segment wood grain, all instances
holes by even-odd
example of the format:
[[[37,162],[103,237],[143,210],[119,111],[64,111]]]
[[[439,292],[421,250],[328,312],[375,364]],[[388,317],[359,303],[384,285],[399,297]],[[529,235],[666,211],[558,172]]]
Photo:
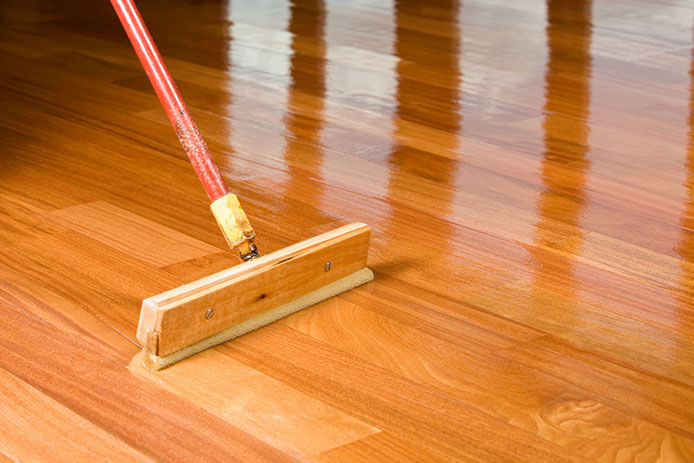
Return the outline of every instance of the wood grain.
[[[102,201],[97,201],[52,211],[47,215],[62,225],[157,267],[165,266],[222,251],[220,249],[194,239],[189,236]]]
[[[0,1],[0,384],[0,461],[74,460],[403,462],[506,461],[694,462],[694,16],[690,2],[679,0],[388,1],[186,1],[138,0],[142,13],[223,174],[255,227],[259,247],[265,255],[350,222],[364,222],[372,229],[369,262],[376,280],[155,374],[135,377],[125,367],[140,347],[135,332],[142,300],[236,265],[209,211],[205,196],[108,2]]]
[[[210,460],[243,461],[253,460],[276,461],[294,461],[290,457],[266,445],[235,427],[208,414],[154,385],[140,381],[124,370],[129,359],[102,341],[98,332],[89,333],[68,322],[50,323],[41,317],[42,303],[18,288],[2,288],[0,292],[0,306],[4,322],[0,327],[3,342],[0,348],[0,368],[16,378],[6,386],[16,395],[18,389],[32,387],[44,405],[35,404],[36,419],[55,427],[52,441],[46,442],[43,452],[56,453],[46,460],[69,459],[77,441],[72,435],[65,446],[60,444],[60,438],[73,433],[75,425],[89,428],[94,440],[83,434],[83,442],[91,447],[93,453],[103,456],[115,452],[137,454],[169,460],[187,460],[199,458]],[[4,426],[3,453],[15,451],[28,441],[22,430],[27,428],[15,419],[12,426]],[[12,399],[5,392],[4,401],[11,401],[7,406],[15,416],[30,413],[21,409],[21,402]],[[109,448],[98,447],[96,440],[103,441],[105,433],[112,435]],[[41,448],[33,443],[29,451],[41,452]],[[62,412],[63,421],[50,417]],[[117,446],[118,439],[130,445]]]
[[[291,388],[286,384],[215,351],[201,352],[193,361],[184,360],[175,368],[169,368],[156,373],[144,368],[137,362],[131,363],[131,372],[149,381],[153,381],[203,407],[210,412],[265,442],[289,454],[299,457],[318,454],[379,432],[379,430],[306,394]],[[204,364],[209,368],[201,368]]]
[[[126,461],[149,462],[153,461],[130,447],[127,443],[116,438],[86,419],[0,368],[0,419],[7,424],[0,429],[0,444],[7,456],[17,461],[81,461],[104,458],[114,461]],[[61,450],[56,456],[55,451],[57,447]]]

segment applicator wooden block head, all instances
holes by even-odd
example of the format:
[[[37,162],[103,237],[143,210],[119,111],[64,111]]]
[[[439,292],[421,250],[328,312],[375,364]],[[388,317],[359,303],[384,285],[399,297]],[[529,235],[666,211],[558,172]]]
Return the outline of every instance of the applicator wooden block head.
[[[372,280],[373,273],[366,265],[370,232],[369,227],[361,223],[353,223],[339,228],[158,295],[143,301],[136,338],[143,344],[142,364],[151,369],[161,369],[191,355],[249,332],[283,317]]]

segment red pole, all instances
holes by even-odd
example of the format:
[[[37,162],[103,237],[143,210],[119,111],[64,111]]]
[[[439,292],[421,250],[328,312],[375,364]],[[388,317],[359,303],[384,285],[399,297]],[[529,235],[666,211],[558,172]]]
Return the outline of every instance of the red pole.
[[[132,0],[110,0],[156,92],[177,135],[211,202],[230,193],[222,178],[220,173],[211,156],[207,146],[190,114],[149,33],[136,6]]]

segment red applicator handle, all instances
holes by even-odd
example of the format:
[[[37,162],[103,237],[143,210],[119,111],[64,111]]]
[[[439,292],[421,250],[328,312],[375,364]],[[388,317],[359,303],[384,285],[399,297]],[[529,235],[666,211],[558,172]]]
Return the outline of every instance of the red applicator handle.
[[[189,112],[149,32],[132,0],[110,0],[151,82],[181,143],[209,198],[213,202],[229,193],[228,188],[224,182],[219,171],[212,158],[208,148]]]
[[[255,234],[236,196],[230,192],[211,156],[208,148],[179,93],[145,24],[133,0],[110,0],[153,87],[156,92],[177,135],[210,200],[212,213],[217,221],[227,242],[232,249],[237,249],[243,260],[248,260],[258,256],[258,251],[253,242]]]

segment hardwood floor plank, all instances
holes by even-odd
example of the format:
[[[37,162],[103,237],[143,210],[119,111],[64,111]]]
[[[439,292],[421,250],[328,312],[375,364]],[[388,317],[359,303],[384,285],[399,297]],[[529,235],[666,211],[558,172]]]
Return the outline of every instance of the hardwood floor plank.
[[[343,462],[368,462],[376,459],[383,462],[394,462],[413,463],[417,462],[442,460],[446,458],[445,454],[438,453],[435,449],[414,445],[412,441],[400,440],[385,432],[380,432],[325,452],[319,455],[318,461],[334,463]]]
[[[300,458],[318,454],[378,432],[378,429],[335,409],[268,376],[212,349],[203,353],[193,362],[184,361],[176,368],[165,369],[160,372],[151,372],[133,362],[129,368],[136,375],[155,382],[201,406],[215,415],[278,449]],[[207,365],[208,376],[201,374],[201,365]]]
[[[682,349],[672,350],[674,339],[664,331],[630,319],[612,314],[596,307],[577,302],[574,298],[564,297],[552,292],[527,284],[514,284],[501,287],[464,297],[471,305],[540,330],[556,338],[564,340],[581,350],[591,350],[609,358],[618,359],[637,370],[644,370],[656,374],[667,376],[690,386],[694,386],[694,377],[690,374],[694,369],[694,345],[689,340],[681,339],[676,341]],[[536,316],[540,310],[543,316]]]
[[[17,461],[63,461],[67,462],[105,458],[115,461],[151,462],[152,460],[79,415],[18,379],[3,369],[0,369],[0,418],[5,423],[12,423],[11,429],[7,426],[0,427],[0,448],[5,455]],[[48,420],[50,425],[45,425]]]
[[[4,302],[7,298],[0,289],[3,301],[0,308],[4,322],[0,329],[4,341],[0,349],[0,368],[114,436],[121,439],[140,453],[174,460],[201,459],[224,459],[228,461],[245,461],[249,459],[271,461],[291,460],[284,455],[225,422],[215,418],[153,385],[140,381],[123,370],[129,359],[93,337],[79,336],[61,330],[44,321],[36,309],[37,303],[29,299],[11,305]],[[59,449],[57,443],[47,443]],[[176,438],[183,435],[188,437],[184,439]]]
[[[531,342],[522,344],[509,351],[511,358],[518,360],[522,359],[529,367],[563,379],[587,391],[603,403],[615,409],[620,410],[690,439],[694,439],[691,425],[694,419],[691,410],[691,387],[664,377],[652,375],[636,370],[618,361],[613,361],[593,352],[579,350],[551,337],[544,337]]]
[[[221,352],[315,397],[336,408],[348,407],[355,416],[403,439],[429,443],[449,459],[465,459],[477,461],[492,461],[506,458],[518,460],[543,458],[554,461],[578,460],[577,456],[517,428],[506,424],[476,409],[442,394],[433,393],[424,386],[398,375],[389,374],[384,370],[366,362],[360,361],[354,356],[280,325],[272,325],[240,339],[235,343],[228,343],[217,347]],[[283,335],[286,329],[292,334],[290,342],[285,342],[281,350],[272,348],[278,338],[289,339]],[[517,446],[516,435],[523,435],[522,445]]]
[[[571,384],[549,375],[519,368],[513,374],[508,371],[513,362],[506,353],[506,349],[478,344],[473,347],[457,348],[409,327],[385,319],[377,314],[343,302],[323,306],[313,311],[295,314],[282,323],[346,352],[419,383],[431,386],[462,402],[469,404],[548,440],[570,448],[587,457],[598,459],[605,450],[616,453],[628,452],[632,442],[640,442],[640,436],[647,433],[665,452],[673,440],[681,460],[694,449],[694,441],[604,405]],[[580,427],[562,423],[566,420],[580,420]],[[470,369],[462,372],[463,365]]]
[[[13,281],[12,285],[6,281],[0,282],[3,293],[0,297],[3,302],[13,305],[32,304],[36,312],[43,320],[70,332],[75,336],[89,336],[96,337],[112,348],[128,356],[134,355],[139,350],[132,337],[128,334],[119,331],[98,315],[98,311],[94,310],[95,298],[92,294],[88,294],[84,300],[70,292],[68,296],[63,288],[59,288],[55,284],[52,289],[47,289],[43,284],[44,279],[18,274],[16,267],[0,264],[0,275]]]
[[[156,267],[161,267],[207,255],[220,252],[220,249],[204,243],[157,223],[103,201],[96,201],[49,212],[48,217],[69,228],[150,264]]]

